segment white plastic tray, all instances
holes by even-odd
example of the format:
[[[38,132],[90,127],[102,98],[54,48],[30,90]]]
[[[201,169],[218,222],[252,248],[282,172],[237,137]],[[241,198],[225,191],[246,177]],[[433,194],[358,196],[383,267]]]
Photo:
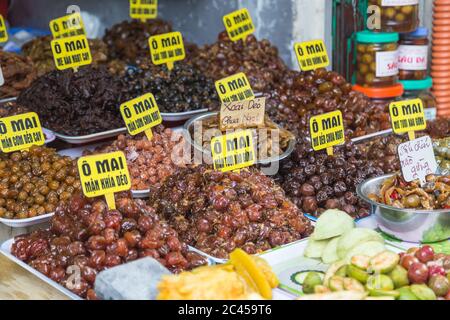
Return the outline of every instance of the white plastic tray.
[[[43,223],[48,222],[54,214],[55,213],[50,213],[42,215],[31,218],[21,219],[10,219],[0,218],[0,223],[2,223],[12,228],[21,228],[28,227]]]
[[[71,299],[76,300],[82,300],[81,298],[59,284],[44,275],[17,258],[11,254],[11,247],[14,242],[14,239],[9,239],[0,246],[0,252],[9,259],[20,266],[28,271],[37,277],[57,290]]]
[[[128,130],[124,127],[122,128],[116,129],[97,133],[88,135],[80,136],[70,136],[55,132],[54,133],[57,138],[71,144],[84,144],[98,141],[117,136],[120,134],[128,132],[126,131]]]
[[[45,128],[42,128],[43,134],[44,132],[45,140],[45,144],[46,144],[53,142],[56,138],[56,137],[52,131]]]
[[[194,116],[204,113],[206,113],[210,110],[206,109],[198,109],[200,110],[195,110],[183,112],[175,113],[161,113],[161,118],[162,116],[163,121],[170,122],[176,122],[188,120]]]

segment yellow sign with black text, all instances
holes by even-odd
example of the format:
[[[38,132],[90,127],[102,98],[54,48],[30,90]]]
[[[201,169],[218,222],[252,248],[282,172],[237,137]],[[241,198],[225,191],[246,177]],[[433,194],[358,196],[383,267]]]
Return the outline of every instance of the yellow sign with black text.
[[[92,63],[92,57],[88,41],[85,35],[78,36],[66,38],[55,39],[51,41],[51,46],[56,67],[59,70],[64,70],[70,68],[76,69],[81,66],[88,65]]]
[[[416,99],[393,102],[389,105],[389,109],[391,120],[392,126],[394,133],[399,134],[408,133],[410,137],[410,140],[414,140],[414,132],[424,130],[426,129],[426,121],[423,103],[421,98]]]
[[[121,151],[116,152],[82,157],[78,159],[77,164],[83,192],[86,197],[95,197],[105,195],[109,209],[115,209],[114,193],[130,190],[131,186],[131,181],[128,169],[125,154]]]
[[[8,34],[6,26],[5,21],[2,15],[0,15],[0,43],[7,42],[8,40]]]
[[[296,54],[300,69],[303,71],[308,71],[317,69],[327,67],[330,63],[326,47],[323,40],[314,40],[312,41],[297,43],[293,46]]]
[[[130,17],[133,19],[138,19],[144,22],[151,19],[155,19],[157,16],[158,1],[156,0],[130,0]]]
[[[248,167],[254,164],[256,160],[252,132],[251,130],[240,130],[233,133],[227,134],[212,138],[211,143],[212,156],[214,169],[224,172],[237,170]]]
[[[50,21],[49,25],[54,39],[64,38],[77,36],[86,34],[84,29],[84,25],[81,16],[79,12],[75,12],[77,13],[70,14]]]
[[[177,61],[183,60],[185,57],[185,51],[183,39],[181,32],[171,32],[167,33],[153,36],[149,38],[149,42],[151,57],[153,64],[158,65],[163,64],[167,64],[169,70],[173,69],[173,63]]]
[[[227,103],[247,100],[254,99],[255,96],[248,80],[245,74],[242,72],[217,81],[215,83],[216,90],[220,98],[222,103]]]
[[[34,112],[30,112],[22,114],[8,117],[0,118],[0,148],[2,152],[7,153],[27,149],[34,145],[40,146],[45,144],[45,138],[38,115]]]
[[[145,132],[150,141],[152,136],[151,128],[162,123],[162,119],[160,112],[153,94],[148,93],[144,95],[124,103],[120,106],[120,110],[128,131],[132,136],[142,132]]]
[[[247,9],[243,7],[243,9],[238,10],[224,16],[223,21],[228,35],[230,39],[234,42],[239,40],[244,39],[255,31],[255,27],[252,21],[252,19]]]
[[[327,153],[331,155],[334,153],[332,147],[341,144],[345,142],[343,119],[342,112],[339,110],[337,110],[332,112],[311,117],[310,120],[310,127],[311,143],[313,150],[317,151],[327,149]]]

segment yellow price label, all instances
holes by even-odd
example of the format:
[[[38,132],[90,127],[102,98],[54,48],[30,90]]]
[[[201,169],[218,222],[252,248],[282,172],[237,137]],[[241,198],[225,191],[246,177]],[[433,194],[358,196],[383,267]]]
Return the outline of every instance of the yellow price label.
[[[0,15],[0,42],[7,42],[8,40],[8,34],[6,26],[5,21],[2,15]]]
[[[343,119],[342,112],[339,110],[337,110],[332,112],[320,115],[314,116],[310,118],[310,127],[311,143],[313,150],[317,151],[327,149],[327,153],[330,155],[333,155],[333,146],[339,145],[345,142]]]
[[[51,41],[51,46],[56,67],[59,70],[64,70],[70,68],[77,70],[77,68],[84,65],[88,65],[92,63],[92,57],[88,41],[85,35],[81,35],[79,36],[65,38],[55,39]]]
[[[130,0],[130,17],[133,19],[138,19],[144,22],[147,20],[151,19],[155,19],[157,16],[158,1],[156,0]]]
[[[153,94],[149,93],[124,103],[120,106],[120,110],[128,131],[132,136],[142,132],[146,133],[148,140],[151,140],[152,136],[151,128],[162,123],[162,119],[160,112]]]
[[[109,209],[115,209],[114,193],[129,190],[131,187],[131,181],[125,156],[122,151],[118,151],[118,152],[82,157],[78,159],[77,164],[83,192],[86,197],[95,197],[105,195]]]
[[[70,14],[50,21],[49,26],[54,39],[72,37],[86,34],[84,29],[84,25],[81,16],[79,12],[75,12],[77,13]]]
[[[181,32],[171,32],[167,33],[153,36],[149,38],[149,42],[151,57],[153,64],[158,65],[163,64],[167,64],[169,70],[173,69],[173,62],[183,60],[185,57],[185,51],[183,39]]]
[[[237,41],[241,39],[244,39],[255,31],[255,27],[252,21],[252,19],[247,9],[243,7],[243,9],[238,10],[224,16],[223,18],[223,22],[225,26],[227,33],[229,37],[232,41]]]
[[[410,140],[415,140],[415,131],[420,131],[426,129],[426,121],[423,103],[421,98],[416,99],[393,102],[389,105],[389,109],[391,120],[392,126],[394,133],[399,134],[408,133]]]
[[[247,100],[254,99],[255,96],[248,80],[245,74],[241,72],[226,78],[224,78],[215,82],[215,86],[222,103],[227,103]]]
[[[1,118],[0,121],[0,132],[1,152],[7,153],[27,149],[34,145],[40,146],[45,144],[45,137],[43,133],[40,121],[38,115],[34,112],[30,112],[23,114]]]
[[[214,169],[224,172],[237,170],[251,166],[255,163],[255,152],[252,131],[250,130],[240,130],[233,133],[227,134],[212,138],[211,143],[211,147]]]
[[[330,63],[326,47],[323,40],[315,40],[311,41],[294,44],[294,48],[301,71],[308,71],[316,69],[321,68],[327,67]]]

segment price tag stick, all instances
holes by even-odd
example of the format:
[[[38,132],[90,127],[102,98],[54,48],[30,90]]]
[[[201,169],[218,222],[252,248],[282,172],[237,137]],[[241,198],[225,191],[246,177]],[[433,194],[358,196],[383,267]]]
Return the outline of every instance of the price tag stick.
[[[168,70],[172,71],[170,70],[173,70],[174,66],[174,63],[172,62],[168,62],[166,63]]]
[[[153,137],[153,134],[151,129],[147,129],[149,130],[145,130],[144,132],[148,140],[151,141]]]
[[[333,147],[327,147],[326,150],[328,156],[332,156],[334,155],[334,151]]]
[[[409,140],[411,141],[415,140],[416,136],[415,138],[415,132],[413,131],[409,131],[408,134]]]
[[[109,194],[105,194],[105,198],[107,203],[108,208],[111,210],[115,210],[116,208],[115,202],[115,198],[114,193],[107,193]]]

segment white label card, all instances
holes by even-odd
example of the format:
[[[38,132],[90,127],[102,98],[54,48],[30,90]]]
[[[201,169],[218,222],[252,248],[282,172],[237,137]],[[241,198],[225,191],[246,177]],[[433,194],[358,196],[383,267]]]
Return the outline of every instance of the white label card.
[[[437,173],[438,165],[434,154],[432,140],[428,135],[415,140],[400,144],[398,147],[398,153],[401,165],[402,174],[406,182],[410,182],[419,179],[422,185],[426,182],[425,179],[427,175],[433,174]]]

